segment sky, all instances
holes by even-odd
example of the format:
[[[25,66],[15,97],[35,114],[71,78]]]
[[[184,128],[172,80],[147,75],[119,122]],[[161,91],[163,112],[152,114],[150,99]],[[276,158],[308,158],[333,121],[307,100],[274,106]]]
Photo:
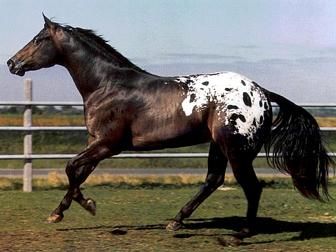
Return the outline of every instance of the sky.
[[[60,0],[56,1],[28,0],[0,0],[0,85],[2,89],[0,100],[22,100],[22,86],[23,78],[9,74],[5,62],[39,32],[43,26],[42,12],[54,21],[72,26],[92,29],[109,41],[111,45],[137,65],[153,73],[168,76],[223,71],[231,71],[238,72],[258,82],[261,86],[281,94],[298,103],[336,103],[336,86],[334,82],[336,78],[336,1],[312,0],[133,0],[98,0],[94,1],[84,0]],[[63,101],[76,101],[81,99],[67,71],[60,66],[26,73],[26,77],[32,78],[34,82],[34,99],[42,101],[52,100]]]

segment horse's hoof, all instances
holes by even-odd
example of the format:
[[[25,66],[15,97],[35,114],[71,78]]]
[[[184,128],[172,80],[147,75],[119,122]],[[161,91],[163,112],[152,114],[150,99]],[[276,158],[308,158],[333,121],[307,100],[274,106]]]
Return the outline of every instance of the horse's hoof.
[[[248,228],[243,228],[240,232],[233,234],[233,238],[234,237],[241,240],[245,238],[248,238],[254,236],[256,233],[252,231]]]
[[[172,221],[166,226],[166,230],[169,231],[176,231],[182,228],[183,227],[183,223],[179,221],[174,220]]]
[[[90,199],[87,199],[85,208],[91,215],[95,216],[96,214],[96,204],[94,200],[89,198]]]
[[[47,219],[47,222],[50,223],[57,223],[61,221],[62,221],[63,217],[65,217],[61,214],[62,215],[52,213]]]

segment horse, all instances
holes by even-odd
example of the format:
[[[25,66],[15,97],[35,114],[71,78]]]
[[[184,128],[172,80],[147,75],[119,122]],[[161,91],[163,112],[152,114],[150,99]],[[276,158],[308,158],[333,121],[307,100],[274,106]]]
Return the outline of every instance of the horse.
[[[247,201],[246,222],[242,231],[238,233],[241,237],[249,237],[257,233],[257,213],[263,185],[257,178],[252,163],[264,145],[270,165],[291,175],[294,187],[305,197],[322,201],[331,197],[328,191],[328,168],[333,162],[323,145],[319,126],[314,118],[303,108],[295,104],[282,96],[267,90],[248,78],[238,73],[226,72],[169,77],[159,76],[148,72],[137,66],[112,47],[101,37],[91,30],[63,25],[53,21],[43,15],[44,27],[29,43],[8,60],[7,64],[11,73],[22,76],[28,71],[60,65],[67,69],[83,99],[85,122],[89,135],[88,144],[85,149],[68,162],[65,169],[69,182],[68,190],[56,209],[52,211],[47,222],[54,223],[60,222],[73,200],[77,202],[93,216],[96,212],[96,204],[93,199],[84,197],[79,187],[102,160],[128,150],[138,151],[180,147],[209,142],[208,170],[204,184],[191,200],[184,205],[174,218],[167,224],[167,230],[177,230],[183,227],[183,220],[189,217],[202,202],[224,183],[226,165],[230,162],[234,176],[242,188]],[[272,103],[278,104],[279,110],[277,117],[273,120]]]

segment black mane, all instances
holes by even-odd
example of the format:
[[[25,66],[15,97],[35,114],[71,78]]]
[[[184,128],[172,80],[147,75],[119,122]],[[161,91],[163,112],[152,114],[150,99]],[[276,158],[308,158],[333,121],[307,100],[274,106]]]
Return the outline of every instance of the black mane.
[[[101,36],[96,34],[93,30],[76,27],[76,28],[69,26],[65,26],[64,29],[69,32],[83,43],[88,46],[89,49],[94,51],[99,54],[118,65],[120,67],[125,67],[134,69],[141,72],[146,72],[134,64],[106,42],[108,42]]]

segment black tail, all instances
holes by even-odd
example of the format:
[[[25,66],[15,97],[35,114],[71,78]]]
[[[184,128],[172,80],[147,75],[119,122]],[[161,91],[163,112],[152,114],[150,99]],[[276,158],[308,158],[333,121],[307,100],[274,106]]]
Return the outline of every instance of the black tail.
[[[280,109],[278,116],[274,122],[269,141],[265,145],[267,155],[269,164],[281,170],[290,174],[293,180],[294,185],[302,195],[308,198],[323,200],[323,198],[327,199],[331,198],[328,192],[328,170],[333,161],[328,155],[326,150],[322,142],[319,125],[310,113],[283,97],[269,91],[264,90],[269,99],[279,105]],[[271,149],[272,148],[273,155],[270,157]],[[319,190],[322,190],[322,197]]]

